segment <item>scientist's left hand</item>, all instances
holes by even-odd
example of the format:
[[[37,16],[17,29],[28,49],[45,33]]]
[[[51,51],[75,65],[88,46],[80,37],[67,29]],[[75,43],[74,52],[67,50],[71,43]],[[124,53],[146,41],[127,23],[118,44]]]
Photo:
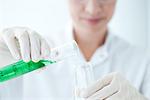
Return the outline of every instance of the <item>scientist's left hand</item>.
[[[146,100],[143,95],[138,92],[133,86],[131,86],[129,82],[125,79],[118,73],[112,73],[108,75],[107,75],[100,80],[97,81],[97,82],[85,89],[79,90],[78,93],[79,97],[85,98],[85,100]]]

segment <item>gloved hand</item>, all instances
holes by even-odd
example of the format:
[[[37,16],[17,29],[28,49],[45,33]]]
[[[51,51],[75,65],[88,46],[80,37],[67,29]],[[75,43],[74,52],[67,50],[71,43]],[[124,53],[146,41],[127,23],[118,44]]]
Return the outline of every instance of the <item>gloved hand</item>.
[[[134,87],[130,85],[130,83],[119,74],[117,73],[112,73],[104,77],[100,80],[99,80],[91,86],[88,87],[88,88],[80,90],[78,92],[79,97],[84,98],[86,99],[84,100],[146,100],[146,98],[139,93]]]
[[[43,58],[47,58],[50,54],[50,48],[47,42],[36,32],[28,28],[22,27],[11,27],[13,28],[4,29],[1,35],[2,37],[2,39],[7,46],[11,53],[14,58],[18,59],[22,59],[26,62],[30,61],[31,60],[35,62],[37,62]]]

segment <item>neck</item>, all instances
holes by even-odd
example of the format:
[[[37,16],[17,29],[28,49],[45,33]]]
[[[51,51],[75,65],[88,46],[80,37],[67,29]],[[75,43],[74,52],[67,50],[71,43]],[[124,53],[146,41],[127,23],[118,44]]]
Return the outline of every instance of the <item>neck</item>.
[[[106,37],[107,29],[104,29],[96,33],[95,33],[80,31],[77,30],[73,32],[76,34],[74,34],[76,42],[77,42],[79,47],[83,54],[86,60],[89,61],[96,50],[98,48],[104,44]]]

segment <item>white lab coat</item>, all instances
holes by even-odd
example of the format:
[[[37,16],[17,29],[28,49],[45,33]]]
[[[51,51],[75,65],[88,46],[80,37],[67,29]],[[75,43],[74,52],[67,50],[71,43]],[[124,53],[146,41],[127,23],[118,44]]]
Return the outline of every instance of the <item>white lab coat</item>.
[[[80,52],[80,57],[72,57],[62,62],[56,64],[50,65],[44,70],[40,71],[38,70],[30,73],[23,76],[0,84],[0,100],[75,100],[75,91],[76,87],[83,88],[81,87],[86,87],[94,81],[111,72],[120,72],[125,78],[129,80],[134,87],[141,93],[146,97],[150,98],[150,67],[149,63],[150,63],[146,50],[139,49],[131,45],[124,40],[109,32],[107,39],[104,45],[96,50],[96,51],[89,62],[86,62],[84,58]],[[51,36],[45,36],[50,45],[57,46],[65,43],[69,41],[73,40],[73,34],[72,27],[70,24],[65,31]],[[8,64],[15,62],[4,43],[0,43],[0,65],[1,67]],[[84,44],[87,45],[89,44]]]

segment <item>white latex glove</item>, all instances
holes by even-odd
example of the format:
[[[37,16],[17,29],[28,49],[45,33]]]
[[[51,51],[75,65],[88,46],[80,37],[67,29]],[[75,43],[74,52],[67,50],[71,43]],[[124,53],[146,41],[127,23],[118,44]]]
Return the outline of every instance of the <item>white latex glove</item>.
[[[116,73],[111,73],[104,77],[100,80],[99,80],[91,86],[85,89],[79,90],[78,94],[80,98],[85,98],[85,100],[146,100],[134,87],[130,85],[128,81],[121,76],[120,74]]]
[[[8,48],[10,51],[12,55],[15,59],[22,59],[26,62],[30,61],[31,60],[35,62],[37,62],[43,58],[47,58],[50,54],[50,48],[47,42],[36,32],[28,28],[22,27],[11,27],[13,28],[4,29],[1,35],[4,42],[8,47]]]

